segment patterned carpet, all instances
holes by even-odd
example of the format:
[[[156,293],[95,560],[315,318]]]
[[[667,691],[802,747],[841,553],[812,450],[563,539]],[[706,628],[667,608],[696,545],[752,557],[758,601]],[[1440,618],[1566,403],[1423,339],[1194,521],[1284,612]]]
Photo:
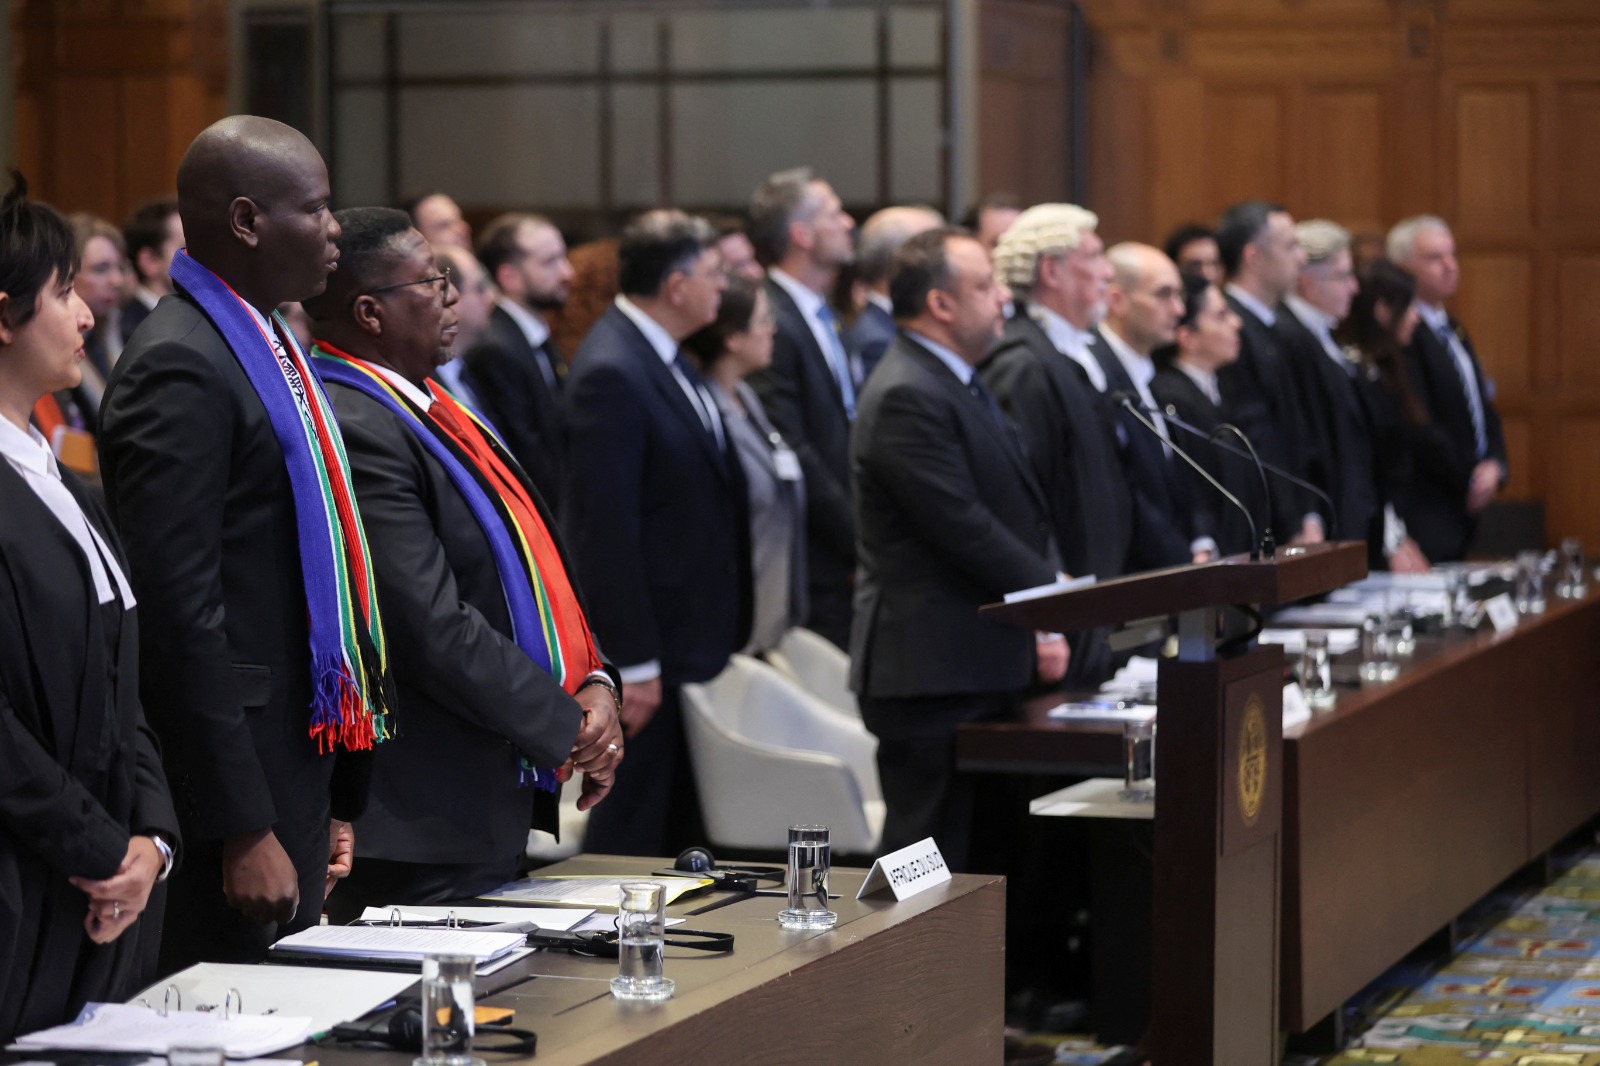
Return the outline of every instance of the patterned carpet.
[[[1551,884],[1530,894],[1491,896],[1461,923],[1466,934],[1455,955],[1430,973],[1416,974],[1423,982],[1408,988],[1404,969],[1389,975],[1384,984],[1402,991],[1376,989],[1368,1010],[1369,1027],[1359,1033],[1353,1049],[1324,1061],[1324,1066],[1389,1063],[1399,1066],[1444,1066],[1488,1062],[1517,1066],[1600,1066],[1600,853],[1592,852],[1566,868]]]

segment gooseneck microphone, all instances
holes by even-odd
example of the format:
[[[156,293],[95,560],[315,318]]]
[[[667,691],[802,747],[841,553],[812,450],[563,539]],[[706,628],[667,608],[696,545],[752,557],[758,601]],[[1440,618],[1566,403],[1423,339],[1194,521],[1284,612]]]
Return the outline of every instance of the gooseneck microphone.
[[[1231,423],[1222,422],[1206,437],[1208,443],[1237,455],[1237,450],[1222,444],[1217,438],[1224,431],[1231,431],[1244,445],[1257,470],[1262,485],[1264,504],[1264,515],[1263,550],[1269,559],[1273,557],[1275,552],[1275,538],[1272,522],[1273,513],[1271,491],[1262,462],[1247,436],[1237,427]]]
[[[1338,514],[1332,498],[1321,488],[1273,464],[1260,459],[1244,434],[1230,423],[1222,423],[1210,434],[1180,419],[1170,409],[1163,412],[1167,421],[1194,435],[1211,441],[1219,448],[1235,456],[1253,459],[1259,470],[1266,471],[1314,494],[1326,505],[1330,541],[1338,539],[1342,532],[1338,524]],[[1249,448],[1249,453],[1215,439],[1215,435],[1225,428],[1232,429]]]
[[[1128,412],[1140,424],[1187,463],[1223,496],[1239,509],[1245,517],[1251,532],[1251,545],[1250,557],[1253,562],[1261,559],[1261,541],[1258,537],[1256,524],[1248,508],[1201,465],[1185,451],[1162,435],[1156,426],[1146,418],[1140,398],[1135,394],[1124,391],[1108,393],[1108,399]],[[1266,542],[1268,559],[1272,557],[1271,541]]]

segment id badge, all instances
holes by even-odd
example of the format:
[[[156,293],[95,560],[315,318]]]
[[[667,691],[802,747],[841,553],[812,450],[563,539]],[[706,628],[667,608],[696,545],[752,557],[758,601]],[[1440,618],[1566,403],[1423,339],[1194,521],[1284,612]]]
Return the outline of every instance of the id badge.
[[[786,447],[777,448],[772,454],[775,470],[779,479],[791,482],[799,481],[802,476],[801,468],[796,452]]]

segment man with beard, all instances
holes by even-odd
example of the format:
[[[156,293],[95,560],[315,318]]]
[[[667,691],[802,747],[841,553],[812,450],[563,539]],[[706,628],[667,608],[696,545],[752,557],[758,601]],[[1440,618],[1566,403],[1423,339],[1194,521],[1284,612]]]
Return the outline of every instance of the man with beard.
[[[392,685],[367,544],[331,407],[276,307],[322,293],[339,256],[325,164],[307,138],[281,122],[237,115],[206,128],[188,148],[176,176],[186,247],[170,268],[178,291],[153,311],[116,365],[103,406],[101,457],[108,502],[121,535],[142,614],[141,697],[158,737],[189,855],[172,877],[160,962],[167,973],[199,961],[259,962],[274,939],[317,924],[327,891],[350,870],[354,819],[365,805],[371,747],[388,735]]]
[[[563,397],[566,362],[553,344],[545,314],[563,307],[573,275],[562,233],[547,219],[534,214],[515,213],[499,216],[486,227],[478,246],[478,257],[502,295],[491,314],[486,340],[465,354],[467,384],[484,404],[483,411],[553,510],[561,513],[561,493],[568,429]]]

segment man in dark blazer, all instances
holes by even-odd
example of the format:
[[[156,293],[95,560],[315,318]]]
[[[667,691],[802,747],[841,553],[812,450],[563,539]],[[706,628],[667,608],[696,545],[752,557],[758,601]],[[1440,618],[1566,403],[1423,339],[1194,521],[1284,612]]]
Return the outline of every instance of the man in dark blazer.
[[[855,279],[866,288],[866,303],[854,322],[844,331],[843,338],[857,386],[865,382],[895,337],[896,331],[888,289],[889,273],[898,250],[912,235],[944,224],[942,216],[931,208],[912,206],[894,206],[880,210],[868,218],[860,230]]]
[[[981,378],[1019,428],[1035,474],[1049,500],[1054,530],[1067,574],[1107,580],[1127,573],[1133,538],[1134,508],[1108,404],[1087,378],[1087,371],[1066,349],[1082,350],[1080,323],[1088,327],[1103,309],[1108,269],[1099,249],[1093,214],[1071,205],[1048,204],[1029,208],[1001,237],[996,252],[996,273],[1016,297],[1015,312],[1006,323],[1000,345],[980,369]],[[1109,677],[1114,665],[1104,629],[1069,635],[1072,656],[1066,681],[1069,687],[1094,687]]]
[[[847,353],[827,298],[838,269],[853,260],[852,221],[830,186],[806,168],[773,174],[754,194],[750,211],[750,236],[761,261],[768,266],[768,296],[777,324],[771,366],[748,377],[770,419],[799,456],[806,486],[810,615],[807,625],[843,648],[847,642],[851,619],[851,591],[855,568],[855,528],[850,499],[848,438],[856,407],[856,388]]]
[[[1356,366],[1333,339],[1333,331],[1346,316],[1357,289],[1349,232],[1328,220],[1311,220],[1297,224],[1296,233],[1306,260],[1275,327],[1301,398],[1304,432],[1316,441],[1304,474],[1334,500],[1326,531],[1330,539],[1381,542],[1381,511],[1374,465],[1373,438],[1355,383]]]
[[[146,203],[135,209],[124,224],[122,231],[128,257],[138,282],[132,298],[121,308],[120,323],[124,345],[131,338],[134,331],[148,316],[162,297],[174,291],[169,271],[173,255],[185,244],[178,204],[175,200],[165,199]]]
[[[983,246],[965,230],[941,228],[915,236],[901,250],[890,285],[901,332],[864,391],[850,457],[859,516],[861,569],[851,643],[853,688],[858,694],[865,723],[879,739],[877,761],[888,812],[881,850],[891,851],[932,835],[952,869],[965,869],[972,841],[972,785],[955,771],[955,732],[959,723],[999,717],[1031,680],[1060,681],[1066,666],[1066,642],[1054,634],[1037,641],[1028,631],[982,618],[977,609],[1010,591],[1050,583],[1060,572],[1047,500],[1031,469],[1018,437],[974,371],[1001,334],[1003,295]]]
[[[555,768],[572,758],[587,775],[579,807],[586,810],[606,794],[621,743],[611,679],[590,662],[590,643],[565,648],[561,660],[583,663],[562,682],[520,648],[486,529],[432,446],[441,447],[494,499],[493,462],[463,445],[459,410],[430,392],[426,378],[448,355],[457,320],[455,288],[440,282],[434,252],[404,211],[359,207],[338,212],[340,265],[323,294],[305,302],[316,336],[317,364],[336,408],[372,553],[404,720],[397,735],[376,750],[368,810],[357,823],[357,863],[331,899],[341,917],[396,901],[425,904],[473,897],[515,878],[522,868],[529,826],[554,830],[557,794],[521,780],[519,757],[536,767]],[[521,527],[529,538],[542,537],[560,558],[552,519],[525,478],[518,479],[541,520]],[[561,574],[541,573],[551,593],[573,588],[563,565]],[[511,539],[518,529],[497,510],[490,519]],[[404,413],[381,401],[383,388],[393,389]],[[467,443],[489,445],[488,437],[475,433]],[[506,471],[521,473],[507,455]]]
[[[1466,331],[1443,306],[1456,292],[1460,277],[1454,239],[1447,223],[1435,216],[1420,216],[1397,223],[1388,236],[1388,256],[1412,274],[1417,283],[1416,304],[1420,319],[1407,353],[1406,368],[1434,423],[1453,441],[1463,469],[1471,471],[1464,484],[1416,481],[1410,486],[1402,513],[1408,530],[1429,560],[1437,562],[1463,559],[1476,529],[1478,516],[1506,484],[1508,461],[1501,420],[1495,406],[1493,382],[1486,376]]]
[[[490,223],[480,238],[476,254],[501,294],[490,316],[488,335],[463,355],[465,379],[490,420],[553,509],[560,513],[567,439],[567,426],[563,390],[567,370],[565,361],[554,346],[544,315],[564,306],[573,272],[560,231],[548,220],[538,215],[519,213],[500,216]]]
[[[261,399],[229,345],[190,294],[181,291],[153,311],[117,364],[104,403],[100,452],[108,502],[125,547],[142,617],[141,692],[151,725],[159,734],[189,857],[171,879],[161,964],[167,973],[198,961],[257,962],[275,938],[317,924],[327,889],[349,861],[348,824],[365,805],[367,754],[323,754],[308,730],[313,699],[306,596],[296,513],[284,456]],[[204,130],[187,151],[176,178],[190,257],[220,278],[263,319],[280,304],[320,293],[338,257],[326,170],[313,145],[290,127],[265,119],[236,115]]]
[[[628,225],[619,241],[619,297],[593,327],[576,355],[569,384],[572,442],[564,526],[595,634],[619,669],[624,685],[622,719],[629,744],[613,792],[589,820],[586,851],[666,856],[702,839],[680,713],[679,686],[714,678],[746,640],[750,623],[750,569],[746,489],[737,455],[708,388],[679,349],[680,340],[714,320],[726,282],[710,225],[676,211],[648,211]]]
[[[1101,368],[1107,394],[1135,398],[1143,410],[1142,420],[1114,401],[1128,480],[1137,504],[1132,551],[1134,569],[1145,570],[1202,561],[1216,555],[1215,531],[1203,520],[1213,512],[1195,505],[1182,460],[1169,447],[1174,433],[1157,410],[1150,384],[1155,372],[1152,351],[1171,342],[1182,308],[1181,279],[1174,264],[1158,248],[1137,244],[1116,245],[1107,256],[1114,269],[1103,322],[1092,333],[1090,353]]]
[[[1282,312],[1281,301],[1292,290],[1304,260],[1295,235],[1293,219],[1281,205],[1248,200],[1227,209],[1218,225],[1217,242],[1228,281],[1225,296],[1242,323],[1239,360],[1219,373],[1219,384],[1226,406],[1261,458],[1302,477],[1314,462],[1315,441],[1301,431],[1298,423],[1303,406],[1289,362],[1274,328]],[[1325,525],[1314,498],[1300,489],[1274,486],[1272,525],[1277,543],[1313,543],[1325,539]]]

